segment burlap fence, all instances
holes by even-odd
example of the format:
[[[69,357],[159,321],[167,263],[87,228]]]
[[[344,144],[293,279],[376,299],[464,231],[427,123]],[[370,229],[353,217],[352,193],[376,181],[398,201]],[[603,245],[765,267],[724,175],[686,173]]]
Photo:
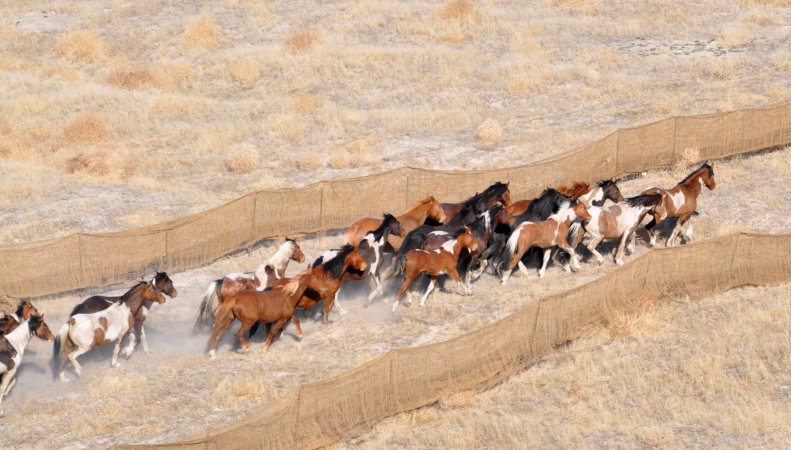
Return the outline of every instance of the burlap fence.
[[[573,180],[594,181],[671,165],[686,149],[696,149],[699,159],[714,159],[791,143],[791,100],[770,107],[708,115],[675,117],[638,127],[619,130],[598,141],[573,151],[535,163],[511,168],[458,172],[405,168],[361,178],[317,183],[303,188],[257,192],[210,210],[186,218],[130,231],[92,234],[82,233],[63,238],[21,245],[0,247],[0,291],[14,297],[34,297],[94,286],[104,286],[134,279],[155,270],[178,271],[200,266],[266,238],[336,229],[364,216],[379,216],[384,212],[398,213],[430,193],[442,201],[459,201],[497,181],[510,181],[513,198],[529,198],[545,188]]]
[[[740,233],[669,249],[652,250],[597,280],[569,291],[538,300],[504,319],[478,330],[448,341],[420,347],[390,351],[358,368],[326,380],[300,386],[293,394],[229,426],[207,432],[186,440],[167,444],[142,446],[148,448],[170,448],[183,447],[229,449],[270,448],[313,448],[331,444],[348,435],[365,431],[388,416],[431,404],[445,396],[459,391],[489,387],[527,366],[559,345],[577,337],[589,326],[633,309],[644,302],[670,295],[688,294],[695,297],[715,294],[737,286],[778,284],[791,280],[791,235],[757,235]]]

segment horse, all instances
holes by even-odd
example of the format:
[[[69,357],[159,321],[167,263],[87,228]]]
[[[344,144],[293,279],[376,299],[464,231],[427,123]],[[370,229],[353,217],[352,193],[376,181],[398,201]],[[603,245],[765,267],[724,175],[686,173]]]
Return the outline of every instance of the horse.
[[[152,351],[148,345],[145,333],[144,323],[151,308],[154,302],[146,299],[134,315],[134,331],[130,331],[129,336],[129,343],[133,350],[136,346],[136,334],[140,336],[140,340],[145,353],[151,353]],[[108,308],[120,300],[121,296],[110,297],[106,296],[93,296],[74,306],[69,316],[71,317],[77,314],[89,314],[98,312]],[[159,291],[172,298],[177,297],[177,291],[166,272],[157,272],[151,282]],[[126,357],[131,356],[131,351]]]
[[[440,205],[446,217],[446,222],[451,220],[466,206],[471,206],[476,214],[480,214],[492,207],[495,203],[499,202],[505,206],[511,205],[509,185],[508,187],[508,183],[497,182],[486,188],[482,193],[477,193],[465,201],[460,203],[441,203]]]
[[[131,331],[135,322],[135,317],[145,301],[153,301],[161,304],[166,301],[164,295],[150,282],[142,281],[107,308],[94,313],[82,313],[71,316],[68,320],[60,329],[55,339],[52,360],[53,376],[59,376],[62,381],[68,381],[64,373],[67,358],[71,363],[79,377],[81,373],[81,367],[76,358],[97,346],[116,342],[110,366],[114,368],[119,366],[117,359],[122,341]],[[134,340],[130,340],[124,351],[124,356],[128,357],[134,349]]]
[[[502,272],[501,284],[505,285],[514,268],[518,265],[520,270],[526,275],[528,271],[521,260],[522,256],[531,248],[535,246],[543,250],[543,263],[538,273],[539,278],[544,275],[548,261],[554,247],[560,248],[570,254],[572,270],[578,270],[579,265],[575,251],[567,242],[568,230],[574,220],[578,218],[582,220],[591,220],[584,203],[578,200],[571,200],[561,207],[558,212],[552,215],[547,220],[536,222],[526,221],[517,226],[507,241],[506,249],[510,256],[506,268]]]
[[[619,246],[614,257],[615,263],[623,266],[623,256],[625,248],[627,242],[631,242],[626,249],[627,254],[632,254],[634,243],[634,232],[641,223],[646,215],[650,213],[661,220],[666,217],[661,194],[651,194],[649,195],[639,195],[607,207],[593,206],[587,209],[592,219],[582,222],[582,227],[591,238],[586,247],[594,256],[599,264],[603,264],[604,258],[595,248],[604,240],[611,240],[620,239]],[[576,248],[582,237],[582,232],[571,244],[571,248]]]
[[[446,222],[446,216],[438,201],[433,196],[429,196],[415,205],[411,208],[397,217],[399,223],[403,234],[399,235],[391,234],[388,238],[388,242],[393,251],[397,252],[400,248],[403,239],[403,235],[408,233],[417,227],[423,225],[427,219],[431,219],[440,223]],[[381,225],[381,219],[369,218],[363,218],[352,224],[347,230],[344,236],[344,244],[358,245],[367,234],[376,229]]]
[[[380,272],[382,266],[384,254],[384,249],[388,241],[389,236],[394,235],[399,237],[403,235],[403,231],[398,220],[393,216],[389,214],[385,214],[378,228],[366,234],[357,247],[359,253],[369,266],[369,268],[363,275],[358,275],[352,272],[346,272],[344,279],[363,279],[369,276],[373,281],[375,286],[374,290],[370,293],[367,299],[368,303],[381,293],[383,286]]]
[[[460,255],[458,269],[460,274],[464,274],[465,284],[469,285],[473,276],[478,279],[488,265],[489,260],[482,257],[483,252],[488,248],[490,241],[496,230],[502,227],[509,230],[515,218],[503,206],[498,204],[481,214],[471,226],[471,232],[478,245],[478,249],[465,255]],[[425,250],[435,250],[452,238],[447,232],[431,232],[421,248]],[[472,268],[478,263],[479,267],[473,274]]]
[[[33,335],[43,340],[48,341],[54,340],[54,336],[44,320],[44,315],[33,314],[27,319],[23,319],[16,328],[0,338],[0,402],[2,402],[2,398],[8,394],[15,384],[15,376],[20,364],[26,348]],[[2,409],[0,409],[0,418],[4,415]]]
[[[294,239],[286,238],[286,241],[279,246],[276,252],[265,261],[252,273],[231,273],[210,283],[199,305],[199,311],[192,331],[210,329],[213,323],[215,311],[224,298],[242,290],[248,290],[252,289],[263,290],[272,285],[274,280],[283,278],[290,260],[302,263],[306,257]]]
[[[29,320],[32,315],[39,315],[38,311],[29,300],[20,300],[14,313],[6,315],[2,318],[0,318],[0,336],[8,333],[12,331],[24,320]]]
[[[348,244],[339,249],[335,249],[325,252],[316,259],[310,267],[315,277],[310,280],[308,288],[299,300],[297,307],[303,309],[310,309],[320,301],[324,300],[323,309],[323,320],[325,324],[331,323],[328,317],[332,307],[337,306],[341,314],[345,313],[336,300],[337,293],[340,287],[343,276],[348,272],[353,272],[361,276],[370,267],[359,252],[358,247]]]
[[[412,304],[411,295],[408,291],[412,282],[418,275],[425,274],[430,277],[430,283],[420,302],[420,306],[424,305],[428,296],[433,289],[437,279],[441,275],[447,274],[463,286],[467,295],[472,295],[472,290],[470,286],[462,281],[457,269],[458,258],[462,249],[473,251],[478,250],[478,245],[469,227],[463,227],[453,234],[453,239],[446,242],[439,248],[431,251],[420,249],[411,250],[397,262],[397,274],[405,274],[405,279],[393,303],[392,311],[395,311],[403,295],[407,292],[408,304]]]
[[[244,333],[257,323],[261,322],[274,325],[269,331],[264,350],[268,352],[274,337],[283,326],[289,321],[293,321],[297,328],[297,336],[302,338],[302,331],[299,320],[294,316],[294,312],[300,299],[307,288],[309,282],[316,276],[312,270],[308,269],[293,278],[284,285],[275,288],[262,291],[252,290],[244,290],[227,297],[217,310],[217,317],[208,342],[210,358],[215,359],[218,342],[236,318],[242,324],[235,334],[241,345],[243,353],[249,351],[249,342],[244,337]]]
[[[673,246],[676,238],[684,225],[696,213],[697,203],[697,198],[705,185],[710,191],[716,188],[713,166],[707,161],[672,188],[667,190],[655,187],[646,190],[641,194],[661,194],[664,208],[668,217],[677,219],[675,226],[666,242],[667,247]],[[649,246],[655,246],[659,229],[658,225],[662,223],[663,219],[654,216],[646,227],[650,237]],[[692,226],[690,225],[685,232],[681,233],[682,243],[690,242],[692,235]]]
[[[556,190],[566,197],[583,201],[587,207],[594,206],[603,206],[606,200],[610,199],[613,203],[622,202],[624,198],[616,184],[613,180],[604,180],[597,183],[596,187],[591,188],[588,184],[580,182],[574,182],[571,187],[559,186]],[[515,216],[525,213],[527,209],[533,200],[519,200],[506,207],[509,213]]]

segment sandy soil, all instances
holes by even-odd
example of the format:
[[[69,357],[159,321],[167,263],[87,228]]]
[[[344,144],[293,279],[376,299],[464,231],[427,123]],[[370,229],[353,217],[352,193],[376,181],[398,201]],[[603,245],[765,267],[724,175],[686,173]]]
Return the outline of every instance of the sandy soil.
[[[76,448],[104,446],[120,442],[161,442],[184,437],[231,422],[249,412],[263,408],[274,399],[302,383],[318,380],[357,366],[391,348],[406,347],[445,340],[496,321],[535,299],[585,283],[609,272],[614,266],[610,259],[602,266],[586,263],[578,274],[569,274],[551,266],[543,279],[514,275],[505,289],[489,274],[473,285],[474,297],[461,296],[459,287],[449,283],[450,292],[436,292],[425,307],[402,308],[395,314],[389,313],[389,301],[380,300],[370,307],[364,307],[365,286],[345,286],[340,300],[349,312],[344,317],[333,313],[334,324],[324,325],[317,319],[304,321],[305,338],[297,340],[290,326],[267,354],[262,352],[261,336],[246,356],[232,351],[230,333],[219,349],[217,360],[209,360],[204,353],[206,337],[190,334],[198,303],[209,281],[228,272],[254,269],[274,247],[270,245],[250,253],[223,259],[203,268],[171,274],[180,295],[153,311],[146,324],[153,354],[136,353],[118,369],[110,369],[108,350],[86,360],[83,378],[65,385],[52,382],[48,364],[52,346],[39,341],[32,342],[14,392],[3,404],[7,416],[2,425],[29,431],[24,434],[2,434],[0,447],[17,448],[28,446],[30,433],[39,437],[38,444],[45,447]],[[791,231],[791,166],[787,163],[791,149],[715,164],[717,191],[704,191],[699,202],[700,216],[694,219],[697,240],[743,229],[774,233]],[[687,174],[687,167],[672,171],[657,171],[620,184],[623,195],[634,195],[651,185],[670,186]],[[79,296],[64,296],[36,301],[53,329],[57,329]],[[302,241],[303,250],[311,258],[340,242],[340,235]],[[647,250],[640,244],[637,254]]]

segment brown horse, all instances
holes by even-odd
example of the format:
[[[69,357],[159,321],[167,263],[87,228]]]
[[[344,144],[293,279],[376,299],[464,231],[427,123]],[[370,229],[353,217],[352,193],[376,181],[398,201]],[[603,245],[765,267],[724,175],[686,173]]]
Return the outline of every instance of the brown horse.
[[[480,214],[492,207],[498,202],[506,206],[511,205],[510,191],[507,183],[497,182],[486,188],[482,193],[477,193],[465,201],[460,203],[443,203],[440,205],[445,214],[446,219],[444,223],[451,221],[465,206],[471,207],[475,214]]]
[[[38,311],[29,300],[21,300],[18,304],[15,313],[7,315],[0,319],[0,336],[8,333],[12,331],[24,320],[29,320],[32,315],[39,315]]]
[[[674,187],[667,190],[655,187],[644,191],[643,194],[661,194],[664,209],[668,217],[677,218],[676,224],[666,242],[666,247],[671,247],[682,228],[696,212],[697,204],[697,198],[705,185],[710,191],[717,188],[712,165],[706,162],[700,167],[691,173]],[[650,236],[649,245],[654,247],[659,230],[658,225],[664,221],[655,214],[652,220],[646,227]],[[692,238],[692,229],[691,224],[682,235],[682,242],[687,243]]]
[[[218,343],[235,318],[242,323],[235,335],[242,347],[242,352],[249,352],[249,342],[244,338],[244,334],[256,323],[261,322],[274,325],[269,331],[265,346],[265,351],[269,351],[273,338],[288,321],[293,321],[297,328],[297,335],[302,338],[302,332],[299,320],[293,315],[298,302],[307,288],[309,283],[315,276],[312,270],[306,270],[293,278],[286,284],[273,289],[269,289],[262,291],[249,290],[241,291],[227,298],[217,310],[217,319],[211,333],[208,344],[210,349],[209,357],[214,359]]]
[[[362,275],[369,268],[369,264],[359,252],[357,247],[347,244],[339,249],[326,251],[312,263],[311,270],[315,277],[310,280],[308,288],[305,292],[297,305],[298,308],[309,309],[323,299],[323,323],[331,323],[328,318],[329,312],[336,302],[336,296],[341,284],[342,278],[349,270]]]
[[[31,339],[34,335],[45,341],[53,340],[54,336],[44,321],[44,315],[33,314],[27,319],[23,319],[17,327],[6,335],[0,337],[0,400],[9,393],[15,383],[15,375],[21,363],[25,349]],[[0,417],[3,416],[3,412],[0,408]]]
[[[262,290],[273,285],[275,281],[284,277],[289,261],[304,262],[305,256],[295,239],[286,238],[286,241],[279,246],[277,251],[265,261],[252,273],[231,273],[211,282],[199,305],[199,311],[193,328],[194,332],[211,329],[214,319],[214,312],[222,302],[224,298],[243,290]]]
[[[574,182],[571,187],[559,186],[556,190],[568,198],[581,200],[588,206],[602,206],[604,202],[608,199],[615,203],[623,201],[624,198],[614,181],[610,180],[599,181],[596,187],[591,187],[587,183],[579,182]],[[519,200],[506,207],[509,213],[515,216],[523,214],[527,209],[533,200],[530,199],[526,200]]]
[[[590,221],[591,217],[582,201],[574,200],[569,205],[562,208],[546,220],[538,222],[525,221],[515,228],[507,242],[506,247],[510,260],[501,262],[501,266],[505,262],[506,266],[502,273],[501,283],[505,285],[513,270],[518,265],[523,274],[527,274],[527,270],[521,260],[523,255],[532,247],[538,247],[544,251],[543,264],[538,273],[539,277],[543,276],[553,248],[560,248],[569,253],[571,257],[571,267],[575,272],[579,267],[576,254],[573,248],[568,244],[567,239],[569,228],[576,218]]]
[[[402,230],[402,235],[389,234],[388,242],[394,251],[398,251],[405,235],[418,226],[423,225],[427,218],[430,218],[441,223],[446,221],[445,214],[437,201],[434,197],[429,196],[396,218]],[[366,235],[380,227],[382,223],[382,219],[372,218],[363,218],[354,223],[348,228],[344,237],[344,244],[358,245]]]
[[[433,289],[439,276],[447,274],[463,286],[467,295],[472,295],[471,287],[463,282],[457,270],[458,260],[461,250],[466,248],[470,251],[478,250],[478,245],[469,227],[465,227],[454,233],[452,240],[445,242],[440,248],[431,251],[420,249],[411,250],[397,260],[397,274],[405,273],[405,279],[393,303],[392,309],[394,312],[403,296],[407,292],[408,304],[412,304],[411,295],[408,291],[414,279],[423,274],[430,276],[430,282],[427,290],[421,298],[420,306],[424,305],[428,296]]]
[[[133,350],[136,345],[136,334],[140,336],[140,339],[144,352],[148,353],[152,352],[147,343],[144,326],[145,321],[154,301],[149,300],[145,300],[137,311],[134,312],[134,331],[130,331],[129,338]],[[119,301],[122,296],[107,297],[109,296],[91,296],[75,306],[70,313],[70,317],[79,314],[89,314],[101,311],[108,308],[113,304]],[[166,272],[157,272],[150,283],[159,291],[172,298],[176,298],[177,292],[172,281]],[[131,356],[131,352],[125,355],[127,358]]]

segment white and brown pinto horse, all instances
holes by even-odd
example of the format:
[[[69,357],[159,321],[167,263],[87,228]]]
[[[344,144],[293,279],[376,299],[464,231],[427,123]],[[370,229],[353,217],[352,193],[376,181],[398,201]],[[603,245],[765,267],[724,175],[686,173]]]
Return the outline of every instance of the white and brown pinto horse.
[[[76,358],[97,346],[116,342],[111,362],[111,367],[119,367],[117,360],[123,339],[128,335],[135,325],[135,316],[146,300],[163,304],[166,300],[164,296],[152,283],[143,281],[139,283],[109,307],[98,312],[77,314],[70,317],[66,323],[62,326],[55,338],[52,361],[53,371],[53,376],[57,376],[63,381],[67,381],[64,372],[67,359],[71,362],[78,376],[81,375],[81,367]],[[130,355],[134,349],[134,341],[130,341],[124,351],[125,356]]]
[[[15,375],[20,365],[26,348],[30,340],[34,335],[45,341],[50,341],[54,339],[54,336],[44,321],[44,316],[33,315],[28,319],[24,319],[11,331],[0,338],[0,402],[2,402],[2,398],[8,394],[15,384]],[[4,415],[2,409],[0,409],[0,418]]]
[[[429,196],[415,205],[411,208],[396,218],[402,231],[402,234],[390,234],[388,241],[393,250],[397,252],[400,248],[404,236],[414,229],[424,224],[427,218],[434,220],[443,224],[446,220],[445,214],[438,201],[434,197]],[[367,234],[379,228],[382,223],[382,219],[370,218],[364,218],[355,222],[348,228],[344,237],[344,244],[359,245],[360,243]]]
[[[469,227],[464,227],[453,234],[453,238],[443,244],[436,250],[413,249],[400,257],[396,264],[396,274],[404,273],[405,279],[393,303],[392,309],[394,312],[406,292],[408,299],[408,304],[412,305],[412,298],[409,289],[414,279],[423,274],[430,276],[430,283],[420,302],[420,306],[424,305],[427,298],[433,289],[439,276],[448,275],[463,286],[467,295],[472,295],[471,287],[463,282],[457,268],[458,264],[458,259],[462,249],[473,251],[478,250],[478,245]]]
[[[663,220],[666,216],[661,195],[657,194],[636,196],[606,207],[594,206],[587,208],[591,218],[582,223],[582,227],[590,237],[586,247],[594,256],[600,265],[605,260],[595,248],[604,240],[621,240],[614,256],[615,263],[623,266],[623,259],[624,249],[628,255],[633,252],[635,231],[642,222],[645,216],[650,213],[659,220]],[[576,248],[582,237],[582,232],[572,243],[572,248]],[[627,242],[631,243],[626,247]]]
[[[716,188],[713,168],[710,163],[704,163],[701,167],[691,173],[673,188],[667,190],[655,187],[644,191],[643,194],[661,194],[664,208],[668,218],[677,218],[676,224],[666,242],[666,246],[672,246],[681,229],[696,212],[697,204],[697,198],[705,185],[710,191]],[[659,232],[659,226],[662,222],[662,218],[654,217],[646,227],[650,236],[649,246],[654,246]],[[682,235],[682,240],[685,244],[692,238],[691,224]]]
[[[294,239],[287,238],[285,242],[280,245],[277,250],[252,273],[231,273],[211,282],[199,306],[199,312],[194,327],[194,331],[201,330],[210,330],[213,324],[215,312],[224,298],[243,290],[257,290],[261,291],[273,285],[275,281],[282,279],[291,260],[301,263],[305,261],[305,256]]]
[[[594,206],[602,206],[606,200],[610,200],[615,203],[623,201],[624,198],[616,184],[613,180],[604,180],[599,182],[594,187],[582,182],[574,182],[571,187],[559,186],[556,190],[567,198],[581,200],[587,207]],[[525,213],[533,200],[519,200],[506,207],[506,210],[514,216],[518,216]]]
[[[383,289],[381,273],[384,257],[384,251],[390,236],[403,237],[403,231],[398,220],[393,216],[389,214],[385,214],[379,227],[372,231],[367,233],[360,242],[357,247],[358,251],[361,256],[368,264],[369,269],[361,276],[352,272],[346,272],[345,279],[363,279],[370,276],[374,283],[374,289],[369,295],[367,299],[369,303],[380,294]],[[336,303],[337,304],[339,312],[343,311],[340,305]]]
[[[590,216],[584,203],[577,200],[570,200],[560,207],[558,211],[545,220],[537,222],[526,221],[516,226],[506,244],[507,253],[511,260],[501,262],[502,274],[501,283],[505,285],[514,268],[518,265],[521,272],[527,276],[527,270],[521,260],[525,253],[532,247],[538,247],[544,251],[543,262],[538,274],[539,278],[544,275],[548,261],[554,249],[559,248],[567,252],[571,258],[571,267],[574,271],[578,270],[579,265],[576,253],[567,240],[570,226],[576,219],[589,220]]]

